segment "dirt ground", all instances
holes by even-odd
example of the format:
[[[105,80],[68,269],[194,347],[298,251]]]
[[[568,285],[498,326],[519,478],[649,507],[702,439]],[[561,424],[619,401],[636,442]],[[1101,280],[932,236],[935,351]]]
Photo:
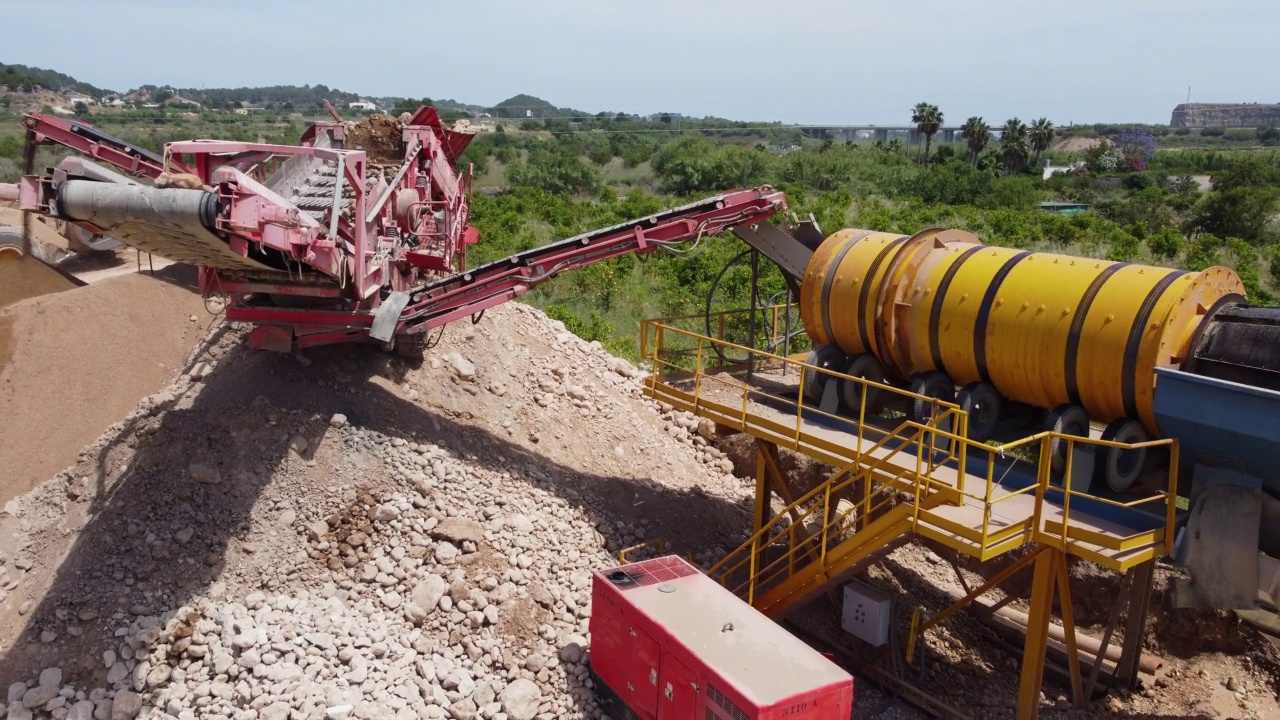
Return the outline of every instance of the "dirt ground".
[[[1058,143],[1054,149],[1063,152],[1082,152],[1094,148],[1101,144],[1101,140],[1094,138],[1077,138],[1069,138]]]

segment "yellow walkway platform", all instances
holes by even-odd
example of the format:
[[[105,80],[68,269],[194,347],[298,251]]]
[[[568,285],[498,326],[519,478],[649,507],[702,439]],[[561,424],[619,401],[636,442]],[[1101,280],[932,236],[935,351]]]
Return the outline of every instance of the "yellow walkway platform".
[[[642,328],[642,351],[654,370],[644,385],[648,396],[708,420],[720,428],[753,435],[759,449],[755,527],[750,538],[708,572],[764,612],[776,618],[851,577],[913,536],[928,538],[983,561],[1032,545],[1026,563],[1035,573],[1019,716],[1035,717],[1047,640],[1039,627],[1047,631],[1056,586],[1065,603],[1064,624],[1071,623],[1064,557],[1071,554],[1120,572],[1149,567],[1156,557],[1172,551],[1177,479],[1171,470],[1160,488],[1125,502],[1091,495],[1053,475],[1049,461],[1051,445],[1067,444],[1066,478],[1084,475],[1097,446],[1163,448],[1170,456],[1169,468],[1177,468],[1177,443],[1165,439],[1131,446],[1045,432],[996,446],[971,441],[966,434],[968,418],[958,406],[924,397],[933,407],[927,422],[915,422],[899,411],[923,396],[805,365],[797,358],[762,352],[686,329],[689,318],[645,322]],[[787,448],[840,469],[823,483],[794,498],[777,461],[777,448]],[[806,400],[806,382],[859,383],[862,397],[879,396],[875,407],[837,410],[832,393],[821,404]],[[728,312],[713,323],[721,334],[741,323]],[[1079,669],[1071,660],[1076,701],[1084,701]],[[780,496],[783,510],[771,513],[771,495]],[[918,628],[921,632],[950,614],[949,610]]]

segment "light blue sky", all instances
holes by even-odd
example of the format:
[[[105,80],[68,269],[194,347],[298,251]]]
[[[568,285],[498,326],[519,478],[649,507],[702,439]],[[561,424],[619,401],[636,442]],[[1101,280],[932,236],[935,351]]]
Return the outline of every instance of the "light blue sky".
[[[101,86],[125,89],[148,83],[198,87],[319,83],[368,95],[431,96],[490,105],[521,92],[587,111],[657,112],[813,123],[904,124],[915,101],[938,103],[950,125],[977,113],[994,125],[1015,114],[1024,119],[1046,115],[1056,122],[1168,122],[1173,105],[1185,100],[1189,85],[1194,102],[1280,102],[1280,73],[1275,70],[1280,21],[1279,0],[1074,0],[1066,2],[995,0],[691,0],[498,2],[491,0],[323,0],[275,2],[268,0],[65,0],[55,3],[0,0],[0,61],[54,68]]]

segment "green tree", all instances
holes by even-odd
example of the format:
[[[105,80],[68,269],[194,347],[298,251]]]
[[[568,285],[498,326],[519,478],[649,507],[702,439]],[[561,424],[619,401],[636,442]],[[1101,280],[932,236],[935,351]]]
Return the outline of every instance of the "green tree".
[[[513,164],[507,168],[507,177],[513,186],[535,188],[548,193],[565,195],[595,191],[603,185],[603,179],[599,169],[575,155],[560,149],[554,151],[539,149],[531,153],[527,162]]]
[[[679,194],[721,190],[758,183],[763,180],[769,168],[770,155],[751,148],[719,145],[700,137],[685,137],[665,145],[652,159],[652,168],[669,191]]]
[[[929,162],[929,156],[932,138],[939,129],[943,121],[943,113],[937,106],[924,102],[920,102],[913,108],[911,121],[925,137],[924,164],[927,169]]]
[[[987,126],[988,121],[976,116],[965,121],[964,126],[960,126],[960,136],[964,137],[965,145],[969,145],[969,160],[973,167],[978,168],[978,155],[987,149],[987,143],[991,141],[991,126]]]
[[[1006,174],[1018,174],[1024,169],[1029,158],[1029,148],[1027,142],[1027,126],[1016,117],[1007,121],[1002,128],[1000,158]]]
[[[78,117],[84,118],[89,116],[89,109],[86,103],[77,101],[73,106],[74,114]]]
[[[1055,133],[1054,124],[1044,116],[1032,123],[1028,131],[1028,138],[1030,146],[1035,154],[1035,165],[1039,166],[1041,155],[1051,146]]]
[[[1170,227],[1163,227],[1148,237],[1147,244],[1154,256],[1168,260],[1175,258],[1181,250],[1183,243],[1182,235],[1174,228]]]
[[[1280,170],[1255,159],[1237,161],[1215,176],[1213,189],[1199,202],[1188,224],[1191,231],[1211,233],[1220,237],[1237,237],[1256,244],[1262,241],[1267,226],[1280,206]]]
[[[991,129],[981,116],[975,116],[969,118],[963,125],[961,129],[961,135],[965,139],[969,152],[970,163],[977,167],[979,154],[985,149],[992,136]]]

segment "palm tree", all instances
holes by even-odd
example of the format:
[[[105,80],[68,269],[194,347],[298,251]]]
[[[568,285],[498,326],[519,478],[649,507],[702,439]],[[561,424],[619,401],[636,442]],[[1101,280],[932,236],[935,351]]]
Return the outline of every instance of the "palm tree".
[[[1027,135],[1027,126],[1017,118],[1013,118],[1005,122],[1001,129],[1002,142],[1013,137],[1020,138],[1025,140]]]
[[[1029,129],[1028,136],[1031,149],[1035,152],[1035,164],[1038,165],[1043,152],[1048,149],[1054,138],[1054,124],[1046,118],[1042,117],[1032,123]]]
[[[967,143],[971,163],[976,167],[979,155],[986,147],[991,138],[991,130],[982,117],[975,116],[968,119],[961,128],[961,134]]]
[[[928,167],[931,142],[933,136],[939,129],[943,121],[943,114],[936,105],[920,102],[913,108],[911,122],[917,125],[918,130],[924,135],[926,140],[924,158],[924,166]]]
[[[1001,130],[1001,144],[1000,157],[1006,174],[1017,174],[1024,168],[1029,156],[1029,150],[1027,142],[1027,126],[1017,118],[1007,120]]]

